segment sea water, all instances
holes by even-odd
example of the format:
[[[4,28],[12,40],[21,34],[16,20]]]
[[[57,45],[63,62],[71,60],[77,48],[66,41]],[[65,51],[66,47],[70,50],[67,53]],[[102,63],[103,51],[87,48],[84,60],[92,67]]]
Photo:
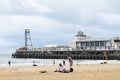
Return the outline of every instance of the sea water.
[[[11,61],[11,66],[32,66],[34,61],[36,63],[34,64],[41,65],[53,65],[53,60],[55,61],[55,65],[58,65],[59,63],[63,63],[63,59],[33,59],[23,58],[19,59],[21,58],[11,58],[11,54],[0,54],[0,67],[5,66],[9,66],[8,63],[8,61]],[[73,59],[74,65],[89,64],[99,64],[103,62],[107,62],[106,61],[106,60],[74,60]],[[117,64],[115,63],[120,64],[120,60],[107,60],[107,61],[109,64]],[[67,66],[68,64],[69,66],[69,63],[67,59],[64,59]]]

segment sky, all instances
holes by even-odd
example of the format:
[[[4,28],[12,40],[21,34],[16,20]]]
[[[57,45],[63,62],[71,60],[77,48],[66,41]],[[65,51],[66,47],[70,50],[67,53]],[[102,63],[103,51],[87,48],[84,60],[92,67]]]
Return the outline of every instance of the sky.
[[[71,42],[74,37],[77,33],[79,31],[83,31],[87,36],[91,36],[94,38],[103,38],[120,37],[120,0],[0,0],[0,53],[11,53],[13,52],[20,47],[24,46],[24,32],[25,28],[29,28],[33,46],[35,48],[43,47],[43,46],[51,44],[60,44],[65,45],[70,42]]]

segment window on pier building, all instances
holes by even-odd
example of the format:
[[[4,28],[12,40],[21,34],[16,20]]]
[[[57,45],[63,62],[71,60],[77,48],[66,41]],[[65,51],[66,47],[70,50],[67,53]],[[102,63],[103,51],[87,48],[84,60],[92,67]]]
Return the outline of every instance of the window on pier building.
[[[100,41],[100,46],[105,46],[105,45],[104,41]]]
[[[92,46],[94,46],[94,41],[91,41],[90,44]]]
[[[89,42],[86,42],[86,46],[90,46]]]
[[[95,45],[98,46],[99,46],[99,41],[95,41]]]

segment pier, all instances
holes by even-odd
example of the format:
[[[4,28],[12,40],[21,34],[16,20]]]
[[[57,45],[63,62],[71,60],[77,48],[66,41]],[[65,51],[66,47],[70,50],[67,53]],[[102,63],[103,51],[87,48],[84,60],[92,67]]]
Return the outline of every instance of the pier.
[[[107,57],[108,60],[120,60],[120,50],[109,50],[95,51],[89,51],[91,50],[83,51],[29,51],[25,50],[27,51],[16,51],[16,53],[12,54],[12,57],[15,58],[31,58],[35,59],[33,58],[38,59],[66,59],[68,54],[74,59],[81,59],[96,60],[104,60],[107,58],[104,58]],[[105,52],[106,54],[106,55],[105,57],[104,55]]]
[[[85,34],[81,31],[79,31],[75,37],[72,42],[66,45],[57,45],[47,46],[40,48],[33,48],[32,43],[30,36],[30,32],[29,29],[25,29],[25,46],[17,49],[12,55],[13,58],[27,58],[44,59],[66,59],[68,54],[74,59],[81,59],[98,60],[106,60],[104,59],[111,60],[120,60],[120,37],[108,38],[94,39],[89,36],[83,35]]]

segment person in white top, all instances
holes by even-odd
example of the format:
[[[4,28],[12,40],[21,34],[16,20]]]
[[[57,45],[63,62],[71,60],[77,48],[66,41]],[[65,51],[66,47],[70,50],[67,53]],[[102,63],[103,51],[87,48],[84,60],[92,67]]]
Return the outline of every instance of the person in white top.
[[[70,67],[72,67],[73,63],[73,62],[72,58],[68,55],[67,57],[68,57]]]

